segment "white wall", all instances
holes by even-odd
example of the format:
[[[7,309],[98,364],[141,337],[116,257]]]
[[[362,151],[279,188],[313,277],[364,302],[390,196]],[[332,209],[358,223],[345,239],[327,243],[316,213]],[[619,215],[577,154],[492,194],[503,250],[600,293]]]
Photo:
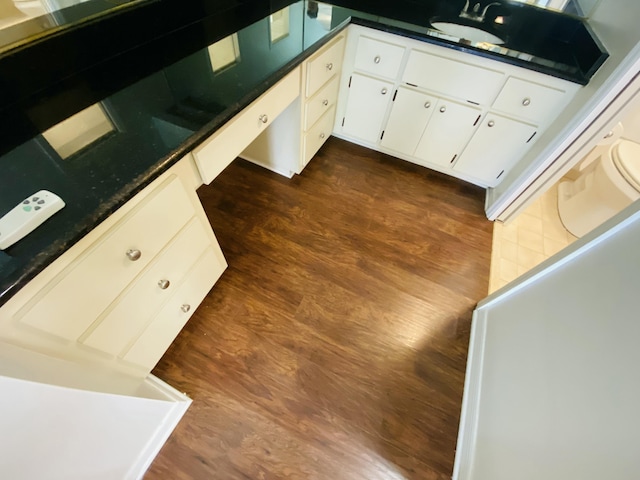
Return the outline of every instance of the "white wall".
[[[151,375],[145,379],[130,377],[95,366],[78,364],[29,351],[0,341],[0,458],[0,478],[16,480],[131,479],[140,478],[192,401]]]
[[[633,141],[640,144],[640,105],[636,105],[630,114],[629,114],[623,118],[622,122],[624,129],[623,138]]]
[[[71,389],[0,376],[0,475],[5,479],[75,480],[139,479],[187,407],[173,401],[152,400]]]
[[[640,377],[638,372],[640,328],[637,297],[640,280],[640,203],[636,202],[615,218],[576,242],[569,254],[561,253],[530,274],[528,279],[500,291],[479,304],[474,322],[454,480],[600,480],[604,479],[635,480],[640,477],[640,456],[638,452]]]
[[[611,91],[613,83],[628,70],[631,58],[638,54],[636,48],[640,42],[640,29],[637,24],[640,17],[640,3],[636,0],[600,0],[588,22],[611,56],[592,78],[588,85],[580,90],[564,111],[539,139],[525,156],[507,175],[503,182],[494,189],[488,190],[487,210],[492,211],[493,207],[503,202],[530,183],[530,177],[537,171],[541,171],[542,167],[555,159],[554,150],[564,141],[571,137],[580,121],[589,115],[602,98],[607,96]]]

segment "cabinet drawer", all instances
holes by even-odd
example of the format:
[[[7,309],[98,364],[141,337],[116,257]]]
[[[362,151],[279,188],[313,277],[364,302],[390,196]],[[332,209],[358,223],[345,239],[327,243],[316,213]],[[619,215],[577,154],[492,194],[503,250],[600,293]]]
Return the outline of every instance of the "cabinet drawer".
[[[225,265],[219,263],[211,248],[207,250],[197,261],[195,265],[189,272],[186,280],[178,288],[174,294],[162,308],[158,314],[131,347],[123,356],[124,360],[150,370],[158,361],[186,323],[195,310],[224,271]]]
[[[335,107],[332,107],[329,111],[324,114],[320,119],[304,136],[304,161],[306,165],[332,133],[335,115]]]
[[[478,104],[490,104],[496,97],[504,81],[504,73],[415,50],[412,50],[402,78],[403,82],[425,88],[438,93]]]
[[[336,103],[339,85],[338,76],[336,76],[315,95],[309,100],[305,106],[305,115],[304,130],[307,131],[310,127],[314,125],[316,121]]]
[[[565,91],[545,86],[516,78],[510,77],[493,104],[493,109],[530,120],[536,123],[547,123],[548,119],[561,110],[566,102],[565,95]]]
[[[209,245],[209,238],[199,219],[193,218],[189,223],[126,293],[114,303],[112,307],[93,329],[80,340],[84,344],[115,356],[128,346],[131,340],[137,338],[163,303],[168,300],[195,262]],[[165,280],[170,283],[163,289],[159,282]]]
[[[293,102],[299,94],[300,86],[300,68],[297,68],[289,74],[223,126],[192,153],[204,182],[208,184],[220,173],[261,133],[265,130],[286,107]]]
[[[340,36],[331,44],[325,47],[318,56],[311,59],[307,62],[307,67],[306,76],[307,80],[306,91],[306,96],[311,97],[315,92],[338,72],[339,72],[341,67],[345,43],[344,36]]]
[[[145,198],[106,234],[83,254],[79,259],[64,270],[15,315],[19,322],[69,340],[76,340],[143,269],[195,213],[193,206],[178,177],[172,175]],[[126,254],[129,249],[140,250],[140,259],[131,261]]]
[[[397,76],[402,61],[405,48],[401,46],[377,40],[364,36],[360,36],[358,40],[355,62],[355,69],[364,72],[372,74],[379,77],[394,78]]]

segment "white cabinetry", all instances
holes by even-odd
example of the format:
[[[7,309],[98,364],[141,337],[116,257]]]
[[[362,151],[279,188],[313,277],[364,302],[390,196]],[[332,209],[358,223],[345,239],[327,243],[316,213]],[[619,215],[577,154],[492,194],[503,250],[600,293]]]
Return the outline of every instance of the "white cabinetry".
[[[335,116],[335,106],[337,102],[340,76],[345,44],[345,34],[340,34],[303,63],[302,69],[303,75],[304,95],[301,112],[302,137],[301,152],[301,161],[297,172],[299,174],[332,133]]]
[[[190,154],[142,191],[48,267],[0,309],[0,339],[63,359],[106,364],[110,367],[142,376],[151,370],[227,266],[195,191],[200,182]]]
[[[252,103],[230,120],[192,152],[204,183],[208,184],[218,175],[258,137],[266,131],[280,114],[299,96],[300,88],[300,69],[296,68]],[[275,169],[281,168],[269,164],[273,156],[271,151],[261,144],[251,153],[256,153],[256,162]]]
[[[488,186],[493,186],[497,184],[507,168],[512,164],[514,158],[520,158],[526,150],[536,133],[536,127],[505,117],[490,113],[486,117],[460,157],[453,167],[455,170],[478,179]]]
[[[380,136],[385,115],[393,94],[393,83],[355,73],[351,77],[348,85],[349,91],[342,127],[342,132],[370,143],[376,143]]]
[[[497,185],[509,169],[514,166],[568,102],[580,87],[569,82],[511,65],[440,46],[377,31],[352,24],[348,30],[348,38],[334,134],[345,139],[454,176],[485,187]]]
[[[383,147],[408,155],[413,155],[427,125],[436,107],[437,97],[429,95],[404,87],[399,87],[393,99],[393,105],[381,143]]]

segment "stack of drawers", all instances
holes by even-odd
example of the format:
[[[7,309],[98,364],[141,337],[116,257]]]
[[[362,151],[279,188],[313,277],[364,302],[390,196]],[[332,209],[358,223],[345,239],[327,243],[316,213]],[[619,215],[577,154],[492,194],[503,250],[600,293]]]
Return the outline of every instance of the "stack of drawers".
[[[28,329],[43,347],[53,353],[57,350],[64,356],[94,358],[116,363],[129,370],[147,372],[155,365],[227,266],[210,227],[178,175],[169,174],[140,194],[144,197],[115,222],[113,216],[104,223],[114,223],[94,240],[84,245],[79,254],[54,276],[41,284],[39,290],[11,316],[19,330]]]
[[[327,139],[332,132],[335,116],[335,106],[337,101],[341,67],[345,42],[345,35],[339,35],[306,61],[303,70],[305,76],[303,84],[302,128],[303,132],[302,153],[303,164],[301,170],[307,164]]]

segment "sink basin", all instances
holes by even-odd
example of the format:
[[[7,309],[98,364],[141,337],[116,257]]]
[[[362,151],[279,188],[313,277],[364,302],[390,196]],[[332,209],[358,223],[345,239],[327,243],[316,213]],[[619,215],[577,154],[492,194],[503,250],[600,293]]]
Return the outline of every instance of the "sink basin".
[[[479,28],[447,22],[432,22],[432,27],[448,35],[473,42],[484,42],[499,45],[504,43],[503,39],[483,30]]]

